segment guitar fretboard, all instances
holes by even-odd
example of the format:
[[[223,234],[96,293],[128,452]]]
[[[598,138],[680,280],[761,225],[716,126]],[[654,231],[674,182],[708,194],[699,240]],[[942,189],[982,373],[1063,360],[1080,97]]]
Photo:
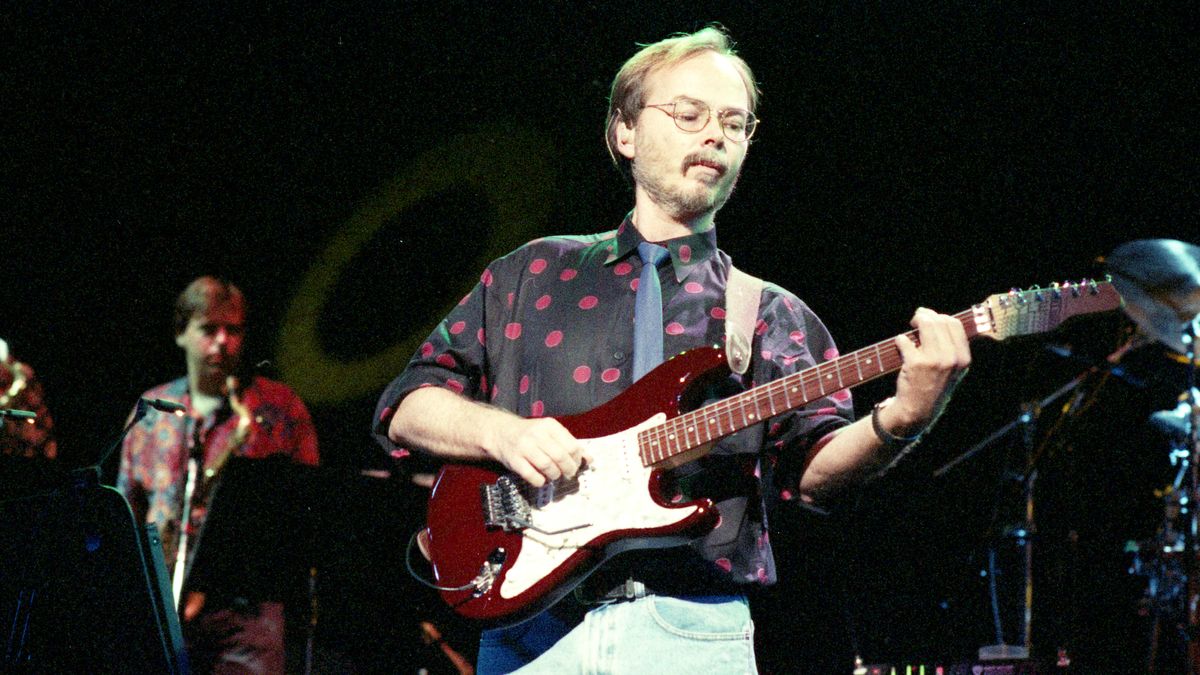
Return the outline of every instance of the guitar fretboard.
[[[729,435],[780,414],[899,370],[903,362],[894,338],[877,343],[683,414],[638,433],[639,451],[644,466],[651,466]],[[1085,307],[1070,307],[1070,303],[1100,305],[1109,310],[1119,304],[1119,297],[1107,282],[1101,289],[1094,281],[1080,285],[1020,291],[994,296],[987,301],[953,316],[963,324],[968,340],[982,334],[998,338],[1042,332],[1053,328],[1070,315],[1098,309]],[[915,330],[904,334],[916,343],[920,341]]]

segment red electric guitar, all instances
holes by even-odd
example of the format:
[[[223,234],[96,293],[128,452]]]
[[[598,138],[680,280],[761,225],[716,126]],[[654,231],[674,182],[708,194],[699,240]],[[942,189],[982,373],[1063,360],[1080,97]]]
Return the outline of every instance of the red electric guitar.
[[[660,471],[703,456],[718,439],[822,397],[896,371],[902,362],[894,340],[887,340],[688,412],[690,395],[711,378],[729,374],[725,351],[712,347],[689,350],[661,364],[615,398],[588,412],[557,419],[573,434],[586,443],[594,459],[572,479],[564,479],[536,488],[493,464],[456,464],[444,466],[437,478],[429,501],[427,539],[434,574],[444,600],[463,616],[505,624],[516,623],[555,603],[608,558],[625,550],[676,545],[713,529],[719,515],[709,499],[669,504],[659,489]],[[995,295],[956,316],[970,338],[982,335],[998,339],[1050,330],[1072,316],[1119,308],[1122,299],[1110,283],[1087,281]]]

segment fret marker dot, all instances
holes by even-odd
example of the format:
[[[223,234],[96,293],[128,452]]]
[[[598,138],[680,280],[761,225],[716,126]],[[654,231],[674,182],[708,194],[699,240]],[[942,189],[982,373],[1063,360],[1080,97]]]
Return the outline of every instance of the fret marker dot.
[[[754,419],[755,417],[755,415],[754,414],[750,414],[747,416],[751,419]]]
[[[670,434],[668,437],[669,439],[674,440],[675,436],[675,434]]]

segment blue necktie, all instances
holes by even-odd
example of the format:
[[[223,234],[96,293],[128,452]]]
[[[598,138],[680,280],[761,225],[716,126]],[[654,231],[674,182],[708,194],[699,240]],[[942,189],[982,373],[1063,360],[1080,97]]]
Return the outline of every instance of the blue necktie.
[[[663,360],[663,334],[662,291],[658,273],[658,266],[670,257],[667,248],[643,241],[638,247],[638,252],[643,263],[635,300],[635,312],[633,366],[633,378],[635,382]]]

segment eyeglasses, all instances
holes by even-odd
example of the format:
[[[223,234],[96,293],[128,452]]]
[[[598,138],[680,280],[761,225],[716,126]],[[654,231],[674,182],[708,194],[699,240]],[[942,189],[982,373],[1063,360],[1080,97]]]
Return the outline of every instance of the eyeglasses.
[[[688,98],[680,98],[670,103],[645,105],[644,107],[657,109],[671,116],[680,130],[690,133],[696,133],[705,128],[712,115],[712,109],[704,102]],[[734,108],[717,111],[717,118],[725,137],[734,142],[745,142],[753,136],[759,121],[751,111]]]

